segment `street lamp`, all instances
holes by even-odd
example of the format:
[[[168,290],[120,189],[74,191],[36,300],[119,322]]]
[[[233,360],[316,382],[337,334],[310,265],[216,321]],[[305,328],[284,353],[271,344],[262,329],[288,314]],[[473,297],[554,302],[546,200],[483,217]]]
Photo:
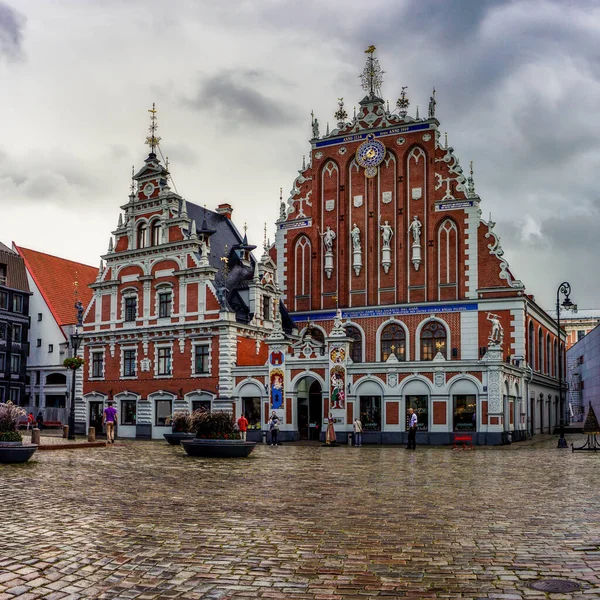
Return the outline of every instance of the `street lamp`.
[[[562,376],[562,366],[563,366],[561,338],[560,331],[560,310],[561,306],[567,310],[577,310],[577,305],[572,302],[569,297],[572,288],[568,282],[562,282],[557,290],[556,304],[558,343],[558,372],[559,394],[560,418],[560,435],[558,443],[558,448],[568,448],[564,433],[565,415]],[[565,296],[564,301],[560,305],[560,294]]]
[[[75,391],[76,375],[77,369],[72,369],[71,391],[70,406],[68,440],[75,440]],[[70,335],[71,345],[73,351],[73,358],[77,358],[77,353],[83,338],[80,335],[76,324],[73,334]]]

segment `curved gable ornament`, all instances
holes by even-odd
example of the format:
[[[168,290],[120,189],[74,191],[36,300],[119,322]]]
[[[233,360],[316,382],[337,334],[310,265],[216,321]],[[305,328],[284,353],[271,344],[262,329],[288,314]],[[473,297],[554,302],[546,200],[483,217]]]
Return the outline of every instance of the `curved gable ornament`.
[[[506,280],[510,287],[517,289],[524,289],[524,285],[521,280],[514,279],[510,271],[508,263],[503,257],[504,251],[500,244],[500,238],[493,230],[496,223],[490,220],[488,223],[482,220],[482,223],[486,224],[489,230],[485,233],[485,238],[489,238],[492,237],[492,244],[488,244],[489,254],[495,256],[500,262],[500,269],[499,278]]]

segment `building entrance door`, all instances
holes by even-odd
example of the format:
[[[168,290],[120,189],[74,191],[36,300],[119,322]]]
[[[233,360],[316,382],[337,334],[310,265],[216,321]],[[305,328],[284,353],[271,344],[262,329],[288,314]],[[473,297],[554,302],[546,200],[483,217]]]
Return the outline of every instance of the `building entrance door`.
[[[309,440],[309,406],[307,398],[298,398],[297,402],[298,402],[298,424],[299,440]]]
[[[89,401],[89,426],[95,428],[96,438],[104,435],[102,422],[103,410],[104,403],[96,401]]]
[[[309,376],[302,379],[297,386],[297,419],[299,439],[303,440],[319,440],[322,421],[322,394],[321,385],[313,377]]]

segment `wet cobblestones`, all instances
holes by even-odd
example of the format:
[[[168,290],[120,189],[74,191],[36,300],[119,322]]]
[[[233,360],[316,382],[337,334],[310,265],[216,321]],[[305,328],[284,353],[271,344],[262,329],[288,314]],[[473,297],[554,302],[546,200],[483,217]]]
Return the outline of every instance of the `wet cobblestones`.
[[[119,599],[247,599],[254,598],[323,600],[379,598],[565,599],[600,598],[600,456],[558,451],[552,439],[538,444],[466,451],[422,447],[411,453],[399,447],[258,446],[249,460],[189,459],[180,448],[161,442],[120,441],[104,449],[40,451],[25,465],[0,465],[0,600],[74,600],[82,598]],[[572,594],[547,594],[527,588],[528,583],[541,578],[572,579],[584,586]]]

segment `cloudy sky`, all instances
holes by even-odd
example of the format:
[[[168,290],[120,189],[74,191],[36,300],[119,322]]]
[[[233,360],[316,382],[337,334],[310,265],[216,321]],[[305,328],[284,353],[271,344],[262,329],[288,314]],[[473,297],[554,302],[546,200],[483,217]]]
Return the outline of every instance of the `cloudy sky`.
[[[373,0],[368,3],[351,0],[229,0],[51,0],[0,0],[0,240],[96,265],[118,220],[119,206],[127,202],[132,164],[139,168],[148,151],[144,143],[152,101],[157,103],[162,152],[169,157],[175,187],[187,200],[213,208],[222,202],[231,202],[238,228],[247,220],[250,242],[261,245],[265,220],[272,240],[281,186],[286,197],[309,146],[311,109],[322,124],[333,123],[337,97],[343,96],[349,109],[363,96],[358,79],[367,45],[376,44],[385,76],[382,92],[393,106],[403,85],[407,85],[413,109],[419,104],[423,115],[433,85],[436,89],[438,117],[463,165],[474,159],[476,184],[485,217],[491,212],[512,270],[543,307],[552,308],[559,283],[569,279],[579,308],[599,307],[600,193],[597,183],[600,161],[600,4],[595,0]]]

